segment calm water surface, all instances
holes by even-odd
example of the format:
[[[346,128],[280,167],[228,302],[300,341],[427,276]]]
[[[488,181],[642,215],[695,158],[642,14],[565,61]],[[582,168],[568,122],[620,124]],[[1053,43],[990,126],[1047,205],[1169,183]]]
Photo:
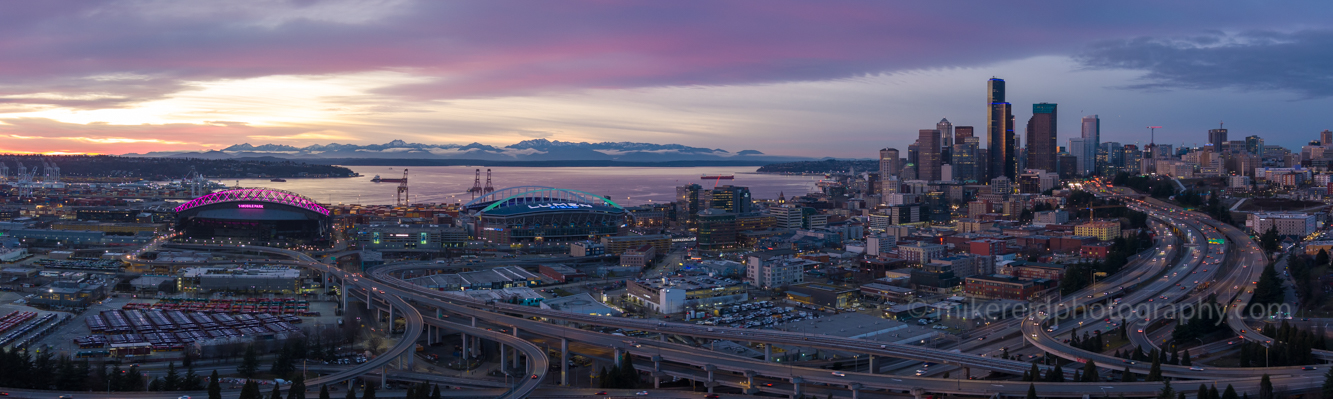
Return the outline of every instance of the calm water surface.
[[[492,185],[497,189],[516,186],[546,186],[580,190],[609,197],[624,206],[673,201],[676,186],[693,183],[708,187],[718,184],[749,187],[755,199],[776,199],[781,192],[789,196],[804,194],[816,190],[817,176],[792,176],[755,173],[756,167],[492,167]],[[267,179],[236,179],[220,181],[230,186],[238,183],[244,187],[266,187],[283,189],[310,197],[318,201],[332,203],[394,204],[397,183],[375,183],[370,180],[376,175],[386,178],[401,178],[403,167],[365,166],[350,166],[363,177],[339,179],[304,179],[290,178],[285,182],[272,182]],[[410,167],[409,184],[412,203],[449,203],[469,201],[472,197],[467,191],[473,184],[476,167],[457,166]],[[699,176],[704,175],[735,175],[735,180],[701,180]],[[482,168],[481,184],[485,184],[486,168]]]

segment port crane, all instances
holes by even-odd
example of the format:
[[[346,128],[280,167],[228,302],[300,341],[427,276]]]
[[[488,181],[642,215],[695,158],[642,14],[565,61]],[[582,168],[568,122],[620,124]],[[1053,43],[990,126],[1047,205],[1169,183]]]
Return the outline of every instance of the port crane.
[[[397,206],[405,206],[409,205],[408,173],[408,169],[406,167],[403,172],[403,176],[397,189]]]

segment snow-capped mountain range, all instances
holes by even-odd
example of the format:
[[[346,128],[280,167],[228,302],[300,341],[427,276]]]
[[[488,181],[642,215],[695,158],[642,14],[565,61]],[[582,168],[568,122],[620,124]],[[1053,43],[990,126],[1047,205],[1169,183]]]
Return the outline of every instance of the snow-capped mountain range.
[[[435,144],[409,143],[402,140],[393,140],[384,144],[359,145],[334,143],[301,147],[278,144],[237,144],[220,150],[197,152],[153,152],[145,154],[124,154],[128,156],[220,158],[246,158],[265,157],[297,160],[302,159],[385,159],[511,161],[605,161],[634,162],[665,162],[699,160],[732,161],[752,161],[756,164],[806,159],[798,157],[768,156],[756,150],[743,150],[737,152],[676,144],[662,144],[627,142],[602,142],[598,143],[555,141],[544,139],[533,139],[502,147],[477,143],[465,144]]]

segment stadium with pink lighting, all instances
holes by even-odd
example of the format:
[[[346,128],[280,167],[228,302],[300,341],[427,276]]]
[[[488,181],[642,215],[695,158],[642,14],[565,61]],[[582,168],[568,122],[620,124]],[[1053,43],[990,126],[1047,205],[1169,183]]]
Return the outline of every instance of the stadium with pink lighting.
[[[330,223],[330,211],[309,198],[287,191],[264,188],[243,188],[214,192],[194,199],[176,207],[178,231],[184,233],[178,238],[196,240],[219,239],[234,239],[253,242],[278,241],[296,244],[320,245],[327,242]]]

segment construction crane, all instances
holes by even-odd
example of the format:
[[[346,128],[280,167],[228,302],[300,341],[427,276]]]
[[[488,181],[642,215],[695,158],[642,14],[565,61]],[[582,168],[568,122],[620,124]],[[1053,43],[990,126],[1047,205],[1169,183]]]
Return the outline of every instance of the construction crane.
[[[1160,128],[1162,128],[1162,126],[1147,126],[1150,130],[1150,144],[1154,144],[1155,146],[1155,129]]]
[[[466,191],[471,194],[472,199],[474,199],[480,194],[484,195],[484,189],[481,183],[480,173],[480,169],[475,169],[474,186]]]
[[[1110,205],[1090,206],[1083,209],[1089,210],[1090,214],[1089,220],[1091,221],[1095,220],[1095,209],[1112,208],[1122,208],[1126,205],[1121,204],[1119,205]]]
[[[406,167],[403,172],[403,177],[397,189],[397,206],[409,206],[408,171]]]
[[[486,172],[486,180],[485,185],[483,189],[483,194],[488,194],[496,190],[495,189],[492,184],[491,173],[491,169],[488,168]]]

